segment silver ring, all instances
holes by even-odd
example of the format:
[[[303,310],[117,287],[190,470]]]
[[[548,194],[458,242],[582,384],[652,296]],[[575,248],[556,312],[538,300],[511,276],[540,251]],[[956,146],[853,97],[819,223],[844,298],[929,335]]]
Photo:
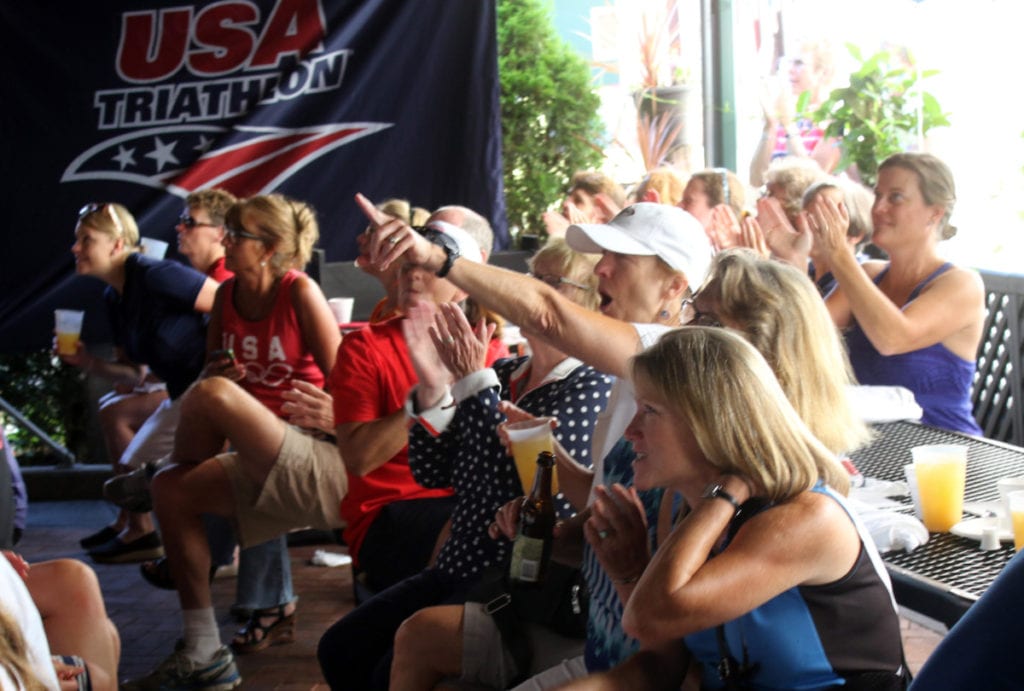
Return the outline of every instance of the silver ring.
[[[609,535],[609,532],[606,530],[601,530],[597,532],[599,537],[602,540],[606,539]]]
[[[400,239],[397,235],[393,235],[388,238],[388,240],[389,244],[393,245],[397,244],[400,240]]]
[[[446,336],[444,339],[445,344],[449,345],[453,345],[455,343],[455,339],[451,336]]]

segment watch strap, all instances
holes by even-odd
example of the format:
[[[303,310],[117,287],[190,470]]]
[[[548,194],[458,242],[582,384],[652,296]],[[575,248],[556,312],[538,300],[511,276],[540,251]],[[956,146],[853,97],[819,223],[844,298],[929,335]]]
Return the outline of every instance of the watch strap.
[[[726,491],[723,485],[719,483],[711,483],[705,490],[701,496],[705,498],[716,498],[725,500],[731,504],[736,512],[740,512],[741,505],[733,495]]]

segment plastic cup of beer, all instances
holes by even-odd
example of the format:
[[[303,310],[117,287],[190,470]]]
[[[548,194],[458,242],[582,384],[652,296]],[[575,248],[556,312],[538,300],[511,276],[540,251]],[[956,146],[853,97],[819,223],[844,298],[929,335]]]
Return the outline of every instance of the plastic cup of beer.
[[[540,417],[530,420],[507,423],[505,428],[512,447],[512,452],[519,476],[525,493],[529,493],[532,486],[537,467],[537,457],[542,450],[554,453],[554,441],[551,424],[554,417]],[[557,493],[557,475],[553,475],[552,482],[552,493]]]
[[[74,355],[77,351],[84,316],[84,312],[78,310],[56,309],[55,314],[55,329],[57,337],[57,346],[58,354],[65,355]]]
[[[962,445],[926,445],[911,448],[921,505],[923,523],[930,532],[948,532],[951,527],[961,521],[966,474],[967,447]]]
[[[1009,509],[1013,530],[1015,547],[1016,551],[1021,551],[1024,546],[1024,490],[1015,490],[1007,494],[1007,502]]]

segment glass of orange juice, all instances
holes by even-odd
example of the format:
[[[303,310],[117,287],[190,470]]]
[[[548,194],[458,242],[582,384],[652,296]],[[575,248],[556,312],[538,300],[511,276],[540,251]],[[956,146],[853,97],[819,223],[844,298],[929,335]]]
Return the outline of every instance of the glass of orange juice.
[[[67,355],[74,355],[77,351],[84,316],[84,312],[78,310],[56,309],[55,314],[55,329],[57,337],[57,344],[58,354]]]
[[[967,447],[962,445],[926,445],[911,448],[921,506],[923,523],[930,532],[948,532],[950,528],[961,520],[966,476]]]
[[[554,440],[552,432],[553,417],[539,417],[530,420],[506,423],[505,428],[511,443],[513,456],[524,492],[528,494],[532,487],[537,465],[537,458],[540,452],[545,451],[554,453]],[[552,478],[552,493],[557,493],[557,471]]]
[[[1006,496],[1006,504],[1008,508],[1013,530],[1015,547],[1018,552],[1024,549],[1024,490],[1016,490],[1009,492]]]

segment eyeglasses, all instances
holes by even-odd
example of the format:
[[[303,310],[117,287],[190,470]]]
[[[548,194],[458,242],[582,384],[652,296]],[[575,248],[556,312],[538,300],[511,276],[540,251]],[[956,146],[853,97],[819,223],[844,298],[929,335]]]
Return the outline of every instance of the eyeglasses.
[[[180,214],[177,225],[181,225],[190,230],[196,227],[221,227],[220,224],[216,224],[198,221],[189,214],[188,212]]]
[[[527,275],[537,279],[556,289],[562,284],[568,285],[584,291],[591,291],[590,287],[555,274],[542,274],[528,273]]]
[[[712,312],[703,312],[697,307],[696,302],[698,294],[694,294],[693,296],[682,301],[683,315],[689,314],[691,316],[684,323],[690,326],[699,326],[720,327],[723,325],[717,315]]]
[[[225,226],[225,239],[233,243],[237,242],[241,239],[247,239],[256,240],[262,242],[267,242],[267,239],[261,236],[250,233],[244,230],[228,226]]]
[[[78,219],[80,223],[88,215],[106,210],[114,224],[119,236],[124,237],[125,233],[124,228],[121,221],[111,204],[107,203],[99,203],[93,202],[85,205],[78,211]]]

